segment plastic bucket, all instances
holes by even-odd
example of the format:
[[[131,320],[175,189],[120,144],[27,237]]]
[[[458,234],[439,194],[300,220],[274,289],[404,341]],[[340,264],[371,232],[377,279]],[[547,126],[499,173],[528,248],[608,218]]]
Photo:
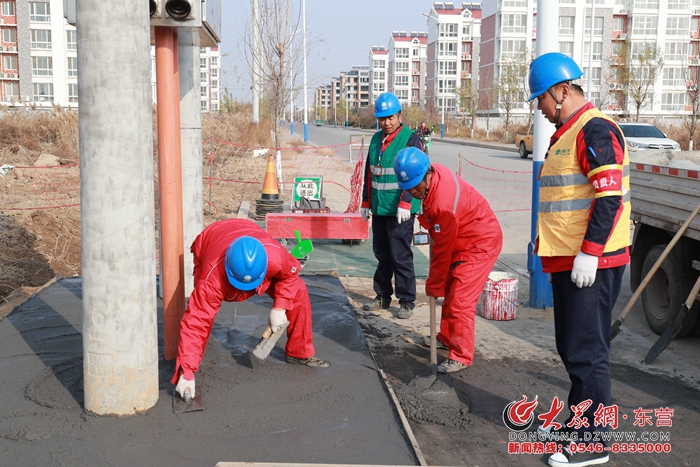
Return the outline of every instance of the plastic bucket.
[[[518,286],[518,281],[516,277],[504,272],[492,272],[489,275],[481,295],[481,316],[487,319],[494,320],[511,320],[516,318]]]

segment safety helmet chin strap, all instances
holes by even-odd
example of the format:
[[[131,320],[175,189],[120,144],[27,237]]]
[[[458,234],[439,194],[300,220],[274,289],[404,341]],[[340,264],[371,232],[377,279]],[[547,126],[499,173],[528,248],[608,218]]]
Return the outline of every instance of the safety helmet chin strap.
[[[548,91],[556,103],[556,108],[555,106],[556,111],[555,116],[555,127],[558,128],[562,125],[559,123],[560,117],[560,112],[563,104],[563,100],[561,101],[558,100],[552,88],[549,88]]]

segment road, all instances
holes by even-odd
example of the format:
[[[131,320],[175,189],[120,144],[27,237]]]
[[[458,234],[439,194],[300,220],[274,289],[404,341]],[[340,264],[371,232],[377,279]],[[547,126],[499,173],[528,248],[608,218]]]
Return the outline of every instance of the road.
[[[509,200],[519,196],[526,201],[531,199],[531,192],[520,190],[511,183],[504,183],[492,185],[480,185],[482,175],[477,172],[475,181],[464,177],[492,202],[504,230],[504,246],[501,261],[524,278],[528,277],[527,270],[527,245],[530,240],[530,231],[531,213],[530,209],[513,212],[499,212],[495,205],[498,196]],[[430,156],[432,161],[456,169],[460,155],[477,166],[498,170],[527,172],[532,170],[532,158],[520,159],[514,148],[480,147],[471,145],[440,141],[439,137],[434,139]],[[309,125],[309,142],[316,146],[330,146],[348,143],[351,135],[356,139],[366,134],[365,144],[368,145],[373,132],[339,127],[318,127]],[[674,340],[668,348],[674,354],[700,370],[700,340],[696,337],[689,337]],[[624,326],[650,342],[649,347],[659,337],[650,330],[646,322],[640,298],[635,304],[625,320]],[[629,286],[629,267],[623,279],[623,288],[612,316],[617,318],[633,294]],[[303,125],[296,125],[297,133],[303,136]],[[343,147],[342,156],[347,158],[347,153]]]

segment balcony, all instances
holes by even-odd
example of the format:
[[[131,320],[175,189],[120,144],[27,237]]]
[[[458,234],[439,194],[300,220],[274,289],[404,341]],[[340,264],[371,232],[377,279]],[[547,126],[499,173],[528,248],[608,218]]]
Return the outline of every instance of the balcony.
[[[462,53],[462,60],[471,60],[472,58],[472,54]]]

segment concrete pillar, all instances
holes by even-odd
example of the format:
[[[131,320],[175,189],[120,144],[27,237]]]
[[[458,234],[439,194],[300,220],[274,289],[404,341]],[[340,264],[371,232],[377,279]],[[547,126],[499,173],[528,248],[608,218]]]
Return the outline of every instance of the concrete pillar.
[[[83,361],[85,409],[96,414],[128,415],[145,411],[156,403],[158,398],[158,359],[155,250],[154,185],[150,79],[151,73],[148,10],[141,0],[77,0],[78,37],[80,166],[83,298]]]
[[[179,66],[180,72],[180,115],[181,137],[182,177],[184,255],[184,277],[185,297],[188,297],[193,289],[193,260],[190,248],[196,237],[204,229],[203,200],[203,184],[202,171],[203,167],[200,80],[199,72],[200,68],[200,57],[199,34],[195,28],[181,28],[178,32]]]

